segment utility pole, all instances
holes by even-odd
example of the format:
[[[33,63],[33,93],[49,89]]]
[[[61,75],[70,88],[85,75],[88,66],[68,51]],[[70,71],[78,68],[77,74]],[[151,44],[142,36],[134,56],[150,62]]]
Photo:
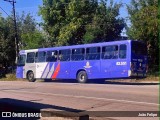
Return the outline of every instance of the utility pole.
[[[19,43],[17,29],[16,16],[15,9],[15,5],[16,1],[14,0],[3,0],[11,3],[13,7],[12,6],[13,14],[13,18],[14,26],[15,34],[14,32],[15,40],[15,46],[16,58],[15,63],[17,63],[19,51]]]

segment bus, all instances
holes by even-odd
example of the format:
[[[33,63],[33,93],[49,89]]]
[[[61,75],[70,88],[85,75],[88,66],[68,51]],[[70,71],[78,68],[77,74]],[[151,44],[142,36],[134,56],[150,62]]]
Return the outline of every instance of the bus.
[[[133,76],[141,76],[145,77],[147,72],[148,66],[147,61],[147,48],[145,44],[141,41],[127,40],[122,40],[120,41],[113,41],[109,42],[97,43],[78,45],[66,46],[56,47],[44,48],[25,50],[20,50],[19,54],[16,73],[16,78],[27,78],[31,82],[33,82],[37,79],[53,79],[51,80],[60,79],[74,79],[80,83],[84,83],[91,79],[95,79],[102,80],[100,79],[119,78],[129,78]]]

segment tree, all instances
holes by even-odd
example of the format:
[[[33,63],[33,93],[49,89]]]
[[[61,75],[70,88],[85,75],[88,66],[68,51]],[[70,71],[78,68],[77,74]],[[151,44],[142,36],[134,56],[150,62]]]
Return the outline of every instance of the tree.
[[[41,32],[37,31],[35,31],[32,33],[30,32],[22,34],[21,37],[23,41],[24,46],[23,49],[35,49],[46,46],[44,45],[44,41],[45,41],[44,37]]]
[[[93,15],[96,10],[96,8],[98,5],[97,1],[93,0],[76,0],[72,0],[68,5],[66,10],[66,14],[67,24],[60,30],[59,41],[66,41],[66,44],[82,44],[83,42],[83,37],[86,31],[86,25],[92,22]],[[63,43],[62,44],[63,46]]]
[[[121,19],[117,18],[119,14],[119,9],[121,5],[119,4],[113,4],[113,1],[111,0],[111,3],[109,7],[106,5],[107,1],[101,0],[100,4],[99,1],[97,0],[63,0],[59,1],[55,0],[43,0],[43,6],[40,7],[40,15],[41,13],[43,20],[44,18],[44,29],[49,35],[52,39],[52,44],[55,45],[65,45],[80,44],[84,43],[97,42],[106,41],[109,39],[113,39],[118,37],[125,24],[124,23],[123,19]]]
[[[119,10],[122,5],[121,3],[114,3],[114,1],[112,0],[110,0],[110,3],[108,4],[107,5],[108,1],[106,0],[101,0],[101,1],[96,9],[96,11],[93,18],[92,23],[86,27],[86,31],[87,31],[84,37],[84,43],[93,42],[100,42],[117,40],[120,36],[120,34],[125,26],[124,20],[125,19],[117,17],[119,16]]]
[[[127,33],[130,38],[133,39],[142,40],[146,42],[148,46],[148,52],[151,59],[151,64],[154,65],[158,65],[159,61],[158,57],[156,57],[159,52],[159,48],[158,35],[158,24],[160,21],[158,18],[158,0],[142,0],[136,1],[138,0],[132,0],[131,3],[132,4],[128,6],[128,10],[130,17],[131,23],[132,23],[131,27],[128,27]]]
[[[62,26],[63,27],[65,24],[65,7],[68,6],[69,0],[55,1],[57,0],[43,0],[43,5],[44,6],[40,7],[40,14],[41,14],[44,21],[45,21],[43,25],[44,26],[44,30],[48,33],[52,42],[52,45],[54,45],[58,40],[59,33]]]
[[[7,66],[12,65],[14,64],[15,56],[16,56],[15,49],[14,33],[13,29],[11,28],[15,28],[13,26],[13,20],[10,18],[5,19],[2,17],[0,17],[0,27],[1,25],[0,34],[0,49],[1,47],[0,56],[0,61],[2,65],[3,63],[3,66]]]
[[[20,17],[17,13],[17,20],[18,38],[21,44],[20,43],[20,48],[23,49],[29,49],[42,47],[46,45],[45,42],[44,36],[42,32],[37,29],[37,24],[34,19],[30,14],[25,15],[23,12],[21,16]],[[8,66],[14,65],[15,60],[16,56],[15,49],[15,36],[14,25],[13,21],[12,16],[10,16],[6,18],[4,18],[0,16],[0,63],[7,67]]]
[[[42,47],[44,46],[41,44],[45,44],[42,42],[45,42],[42,31],[38,30],[37,28],[37,24],[35,20],[31,15],[30,13],[26,14],[23,11],[21,15],[21,16],[17,14],[17,24],[18,32],[18,36],[20,43],[20,49],[33,49],[37,48]]]

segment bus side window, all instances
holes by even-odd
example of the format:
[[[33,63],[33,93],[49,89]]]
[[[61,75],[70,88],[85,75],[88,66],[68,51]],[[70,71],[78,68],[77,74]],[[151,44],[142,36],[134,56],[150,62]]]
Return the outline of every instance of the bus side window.
[[[72,49],[72,53],[71,58],[73,61],[77,61],[84,60],[85,50],[84,48],[75,48],[77,49]]]
[[[119,54],[118,51],[118,45],[114,45],[113,48],[112,60],[113,59],[118,59]]]
[[[59,53],[58,57],[60,61],[70,61],[70,58],[71,50],[69,49],[65,50],[60,50]]]
[[[47,51],[46,60],[48,62],[56,62],[57,61],[58,51]]]
[[[46,60],[46,52],[42,51],[43,52],[38,52],[36,53],[35,62],[45,62]]]
[[[87,48],[86,51],[86,60],[99,60],[100,58],[100,47],[89,47],[91,48]]]
[[[112,46],[108,46],[102,47],[102,59],[117,59],[118,57],[118,46],[116,45],[110,45]]]
[[[19,54],[18,59],[17,65],[20,66],[24,66],[25,64],[26,59],[26,55],[20,55]]]
[[[26,62],[29,63],[34,63],[35,59],[35,53],[33,52],[29,52],[31,53],[27,53],[27,58]]]
[[[126,58],[127,47],[124,43],[123,45],[120,45],[119,56],[119,58],[124,59]]]

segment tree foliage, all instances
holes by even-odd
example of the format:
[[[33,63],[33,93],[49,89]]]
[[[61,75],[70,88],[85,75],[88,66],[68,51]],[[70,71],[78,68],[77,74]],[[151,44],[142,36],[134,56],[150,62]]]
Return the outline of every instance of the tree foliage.
[[[37,29],[37,24],[34,18],[32,18],[34,17],[29,14],[31,13],[26,14],[23,12],[21,16],[17,15],[17,19],[18,33],[19,38],[21,45],[20,43],[20,48],[23,49],[33,49],[41,47],[43,47],[43,42],[45,42],[42,32]]]
[[[158,66],[159,59],[158,61],[158,57],[156,57],[159,52],[159,48],[158,35],[159,34],[158,27],[158,23],[160,22],[158,18],[158,0],[142,0],[136,1],[138,0],[132,0],[131,3],[132,4],[128,6],[128,11],[130,16],[131,24],[132,24],[131,27],[128,28],[128,36],[132,39],[142,40],[146,42],[148,46],[148,50],[149,56],[150,56],[152,60],[152,64],[157,64]]]
[[[97,7],[92,20],[92,23],[86,27],[86,31],[87,31],[84,37],[84,41],[85,43],[92,42],[97,42],[110,41],[117,40],[120,36],[120,34],[122,30],[125,26],[124,20],[125,19],[117,17],[119,16],[119,10],[122,5],[121,3],[115,3],[111,0],[109,4],[107,1],[105,1],[101,0],[101,1]]]
[[[110,40],[117,38],[120,34],[125,25],[124,20],[118,17],[119,13],[119,9],[121,6],[121,4],[115,3],[111,0],[109,5],[107,5],[108,1],[106,0],[101,0],[99,3],[99,0],[47,0],[43,0],[43,6],[40,7],[40,15],[41,13],[43,20],[44,18],[44,29],[49,35],[52,39],[51,40],[53,45],[65,45],[78,44],[94,42],[98,42]]]
[[[34,33],[31,32],[25,33],[21,35],[21,40],[22,38],[24,47],[22,48],[27,49],[35,49],[46,46],[44,44],[45,39],[44,38],[44,37],[41,32],[37,31],[33,32]]]
[[[4,65],[5,67],[8,63],[13,64],[13,62],[15,59],[15,45],[14,36],[14,32],[12,28],[11,30],[12,26],[13,20],[10,18],[5,19],[1,17],[0,18],[0,63]]]
[[[25,15],[25,13],[22,13],[21,16],[17,14],[16,18],[17,22],[17,27],[18,39],[20,44],[19,45],[20,49],[31,49],[41,47],[43,47],[45,42],[44,37],[42,33],[42,32],[37,29],[37,25],[35,21],[31,15],[29,14]],[[13,18],[12,16],[6,17],[8,18],[4,18],[0,16],[0,64],[3,64],[3,66],[7,66],[14,65],[15,60],[16,56],[15,49],[15,34]]]

